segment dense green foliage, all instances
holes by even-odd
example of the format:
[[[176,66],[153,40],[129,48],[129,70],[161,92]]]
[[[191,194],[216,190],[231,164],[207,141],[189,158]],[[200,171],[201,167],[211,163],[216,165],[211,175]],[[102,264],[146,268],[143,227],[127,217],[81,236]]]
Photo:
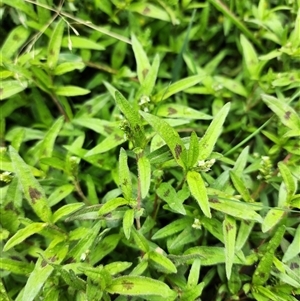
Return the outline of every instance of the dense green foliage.
[[[0,111],[0,241],[2,250],[0,260],[0,300],[32,301],[163,300],[220,300],[297,301],[300,295],[300,192],[298,187],[300,176],[300,1],[207,0],[202,2],[187,0],[120,1],[116,0],[55,1],[51,0],[1,0],[0,9],[1,24]]]

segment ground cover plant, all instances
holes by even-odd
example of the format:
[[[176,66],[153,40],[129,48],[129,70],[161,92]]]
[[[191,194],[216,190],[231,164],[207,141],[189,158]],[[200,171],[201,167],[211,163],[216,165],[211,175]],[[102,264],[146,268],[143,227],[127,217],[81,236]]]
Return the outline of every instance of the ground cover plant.
[[[202,2],[187,0],[150,1],[92,0],[81,1],[25,0],[2,0],[0,4],[1,29],[0,106],[0,239],[1,246],[0,269],[0,300],[32,301],[131,300],[204,300],[220,300],[296,301],[300,295],[300,226],[299,222],[300,134],[300,1],[207,0]]]

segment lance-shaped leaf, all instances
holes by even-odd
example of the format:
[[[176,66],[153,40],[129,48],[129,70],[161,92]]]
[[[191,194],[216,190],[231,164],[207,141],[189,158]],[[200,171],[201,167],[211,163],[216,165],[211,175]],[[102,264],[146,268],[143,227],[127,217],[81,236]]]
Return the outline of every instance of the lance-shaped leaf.
[[[196,76],[191,76],[178,81],[170,85],[159,92],[155,95],[153,96],[153,100],[154,102],[158,102],[162,101],[179,92],[194,86],[200,82],[206,77],[202,75],[194,75]]]
[[[16,245],[21,243],[22,242],[27,238],[32,235],[38,233],[42,230],[44,229],[47,224],[43,223],[32,223],[30,224],[24,228],[17,231],[17,233],[10,238],[6,243],[3,249],[4,252],[8,251],[10,249]]]
[[[242,220],[240,224],[236,241],[236,249],[237,251],[241,250],[248,239],[254,225],[254,221],[250,222]]]
[[[0,100],[3,100],[8,98],[26,89],[28,85],[29,84],[25,81],[9,80],[5,81],[1,81],[0,98]],[[2,108],[1,109],[2,111]]]
[[[3,44],[1,48],[1,53],[3,57],[7,58],[11,58],[26,41],[30,35],[30,31],[21,25],[16,27],[12,30],[10,32]]]
[[[135,109],[125,98],[119,91],[115,91],[115,99],[118,106],[122,113],[124,114],[130,125],[130,129],[132,132],[133,140],[136,147],[140,147],[143,149],[146,143],[146,139],[142,122],[138,113]]]
[[[16,174],[22,187],[25,197],[32,208],[37,215],[42,221],[46,222],[50,222],[51,220],[52,213],[48,204],[45,193],[43,189],[39,183],[35,178],[32,173],[30,168],[23,160],[11,145],[9,148],[10,155],[14,169],[14,171]]]
[[[298,225],[298,226],[295,233],[292,243],[290,244],[285,252],[282,260],[284,263],[287,262],[298,255],[300,252],[299,246],[300,240],[300,225]]]
[[[280,222],[283,217],[284,217],[286,213],[284,209],[285,208],[271,208],[273,209],[269,210],[263,221],[262,226],[262,232],[265,233],[271,229]]]
[[[279,118],[282,123],[283,124],[295,132],[295,135],[300,135],[300,117],[297,113],[290,105],[285,102],[278,99],[272,96],[264,94],[262,94],[262,99],[267,105]]]
[[[286,188],[287,194],[287,202],[289,202],[295,193],[297,188],[296,187],[295,181],[291,172],[287,165],[282,162],[279,162],[278,165],[279,170],[284,182]],[[299,126],[299,131],[300,131],[300,128]]]
[[[127,156],[126,151],[122,148],[121,147],[119,158],[119,184],[121,188],[123,194],[125,198],[125,199],[130,200],[132,197],[132,182],[130,172],[127,161]]]
[[[21,301],[34,301],[36,297],[40,290],[51,274],[54,268],[46,262],[50,262],[55,264],[59,264],[63,260],[67,254],[69,245],[64,241],[52,246],[50,245],[47,250],[43,254],[43,259],[41,256],[37,261],[34,269],[31,273],[26,283]]]
[[[249,202],[254,202],[253,198],[251,197],[250,193],[247,188],[245,184],[241,178],[233,171],[230,171],[230,176],[232,181],[235,188],[239,193],[242,197],[244,201]]]
[[[158,269],[163,271],[165,273],[177,273],[177,270],[175,266],[172,261],[162,254],[156,251],[150,251],[148,254],[150,262],[151,263],[153,263],[154,267]]]
[[[90,90],[83,88],[75,86],[70,86],[70,85],[68,86],[59,86],[54,88],[54,90],[57,95],[64,96],[68,96],[68,97],[85,95],[91,92],[90,91]]]
[[[282,240],[283,236],[285,232],[285,227],[286,226],[282,225],[277,230],[274,235],[268,243],[266,250],[255,271],[252,278],[252,283],[255,285],[264,285],[265,283],[268,279],[270,275],[273,262],[274,256],[275,251],[280,244]]]
[[[204,182],[201,176],[198,172],[194,171],[188,171],[187,176],[187,182],[190,189],[190,191],[192,195],[196,200],[204,214],[208,217],[211,218],[211,214],[209,204],[206,187]]]
[[[230,278],[233,264],[235,253],[235,244],[237,228],[236,227],[236,221],[233,217],[226,215],[224,220],[223,223],[223,230],[225,246],[225,252],[226,260],[225,264],[226,272],[226,276],[229,281]]]
[[[130,239],[131,230],[134,220],[134,209],[130,209],[126,211],[123,218],[123,230],[126,238],[129,239]]]
[[[190,143],[188,151],[188,165],[187,163],[188,168],[190,168],[194,166],[197,161],[199,154],[199,141],[196,133],[194,132],[192,132],[190,139]]]
[[[128,205],[130,201],[123,198],[115,198],[111,200],[110,200],[104,204],[103,205],[100,209],[99,211],[99,215],[104,215],[109,213],[115,209],[121,206]]]
[[[132,46],[136,62],[137,66],[137,71],[138,77],[140,84],[144,84],[143,83],[148,73],[150,68],[150,64],[147,56],[142,46],[133,33],[131,38],[132,44]]]
[[[138,166],[138,172],[139,182],[141,193],[142,198],[144,199],[147,195],[149,191],[151,179],[151,167],[149,159],[143,155],[142,157],[138,158],[137,164]]]
[[[105,289],[111,294],[115,294],[135,296],[150,295],[159,296],[167,298],[175,294],[165,283],[151,278],[139,276],[135,276],[129,275],[131,276],[123,276],[113,279],[111,284]]]
[[[140,111],[140,113],[143,117],[154,129],[156,131],[169,147],[174,158],[181,167],[185,168],[187,163],[187,151],[179,135],[176,130],[172,127],[165,121],[153,115],[143,112]]]
[[[142,96],[150,96],[155,85],[156,80],[160,62],[159,56],[157,53],[153,61],[153,63],[147,75],[142,84],[140,89],[137,94],[139,96],[136,98],[140,98]]]
[[[0,265],[2,270],[10,271],[11,272],[15,274],[23,275],[27,275],[31,273],[34,267],[32,261],[30,264],[27,262],[23,262],[18,260],[14,260],[9,258],[0,258]],[[1,293],[3,293],[2,289],[0,286]],[[5,299],[1,299],[1,301],[5,301]],[[8,299],[6,300],[10,301],[12,300]]]
[[[223,124],[228,113],[230,108],[230,103],[226,103],[222,108],[216,115],[210,125],[201,139],[199,143],[199,153],[198,160],[204,160],[208,158],[212,152],[215,145],[219,136],[221,133]]]
[[[50,41],[48,45],[48,57],[47,62],[48,66],[51,70],[55,68],[57,64],[61,46],[64,29],[64,25],[65,21],[63,18],[60,18],[53,31],[51,37]]]

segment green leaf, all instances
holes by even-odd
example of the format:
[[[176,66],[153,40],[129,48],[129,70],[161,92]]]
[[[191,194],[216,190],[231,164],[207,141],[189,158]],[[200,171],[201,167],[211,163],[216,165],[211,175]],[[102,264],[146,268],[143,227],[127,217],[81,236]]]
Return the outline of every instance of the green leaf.
[[[190,145],[188,151],[188,160],[187,167],[189,168],[193,167],[196,163],[199,155],[199,141],[196,133],[193,131],[190,138]]]
[[[55,67],[54,74],[55,75],[60,75],[76,70],[76,69],[81,70],[85,67],[85,64],[81,62],[64,62]]]
[[[6,81],[1,81],[0,94],[0,100],[3,100],[8,98],[26,89],[28,84],[26,81],[8,80]]]
[[[126,262],[117,261],[110,263],[106,265],[105,265],[104,269],[111,275],[116,275],[121,273],[126,270],[130,267],[132,266],[132,262]]]
[[[207,188],[208,193],[210,197],[209,201],[210,207],[214,209],[235,217],[245,220],[252,220],[257,222],[262,223],[263,220],[261,216],[254,211],[261,209],[261,205],[257,204],[246,203],[242,202],[223,192],[212,188]]]
[[[143,83],[145,79],[146,78],[151,66],[150,65],[148,58],[142,46],[133,33],[131,36],[131,38],[132,46],[136,62],[137,66],[137,71],[138,77],[140,84],[144,84]]]
[[[20,275],[27,275],[31,273],[34,267],[32,263],[23,262],[16,260],[15,260],[8,258],[0,258],[0,263],[1,269],[12,272],[12,273]],[[2,289],[1,292],[2,294]]]
[[[170,85],[153,96],[152,100],[157,103],[158,102],[162,101],[179,92],[194,86],[200,82],[206,77],[202,75],[194,75],[196,76],[191,76],[178,81]]]
[[[17,233],[8,240],[5,245],[3,249],[4,252],[8,251],[10,249],[16,245],[20,244],[22,242],[27,238],[32,235],[38,233],[42,230],[44,229],[47,224],[43,223],[32,223],[30,224],[24,228],[17,231]]]
[[[24,290],[23,297],[20,301],[33,301],[53,271],[53,267],[47,263],[48,261],[57,264],[58,264],[65,258],[66,254],[67,256],[69,245],[64,241],[52,246],[51,244],[43,254],[43,259],[41,256],[37,261],[34,269],[31,273],[26,283]]]
[[[157,112],[157,116],[167,117],[174,118],[194,119],[205,120],[209,120],[213,118],[211,116],[194,109],[180,104],[172,103],[170,104],[163,104],[158,107]]]
[[[70,86],[58,86],[54,88],[54,90],[57,95],[73,97],[71,96],[78,96],[85,95],[91,92],[90,91],[90,90],[75,86],[68,85]]]
[[[46,222],[50,222],[51,220],[52,213],[46,199],[45,193],[43,189],[39,183],[34,177],[29,166],[27,165],[14,149],[10,145],[9,150],[14,170],[18,178],[23,190],[25,197],[32,208],[37,215],[42,221]]]
[[[225,249],[226,263],[225,261],[226,275],[227,279],[229,280],[231,276],[232,269],[235,253],[235,245],[237,228],[236,225],[236,221],[233,217],[226,215],[224,220],[223,223],[223,231],[224,237]]]
[[[189,285],[187,286],[193,287],[197,285],[199,281],[200,272],[201,264],[201,260],[199,259],[195,259],[192,264],[188,278],[187,284]]]
[[[240,95],[244,97],[248,97],[248,93],[244,86],[238,81],[236,80],[232,80],[232,79],[221,76],[214,76],[214,79],[220,84],[230,91],[236,94]]]
[[[254,200],[251,196],[250,193],[247,188],[244,182],[234,171],[230,171],[230,176],[233,183],[234,187],[239,193],[242,197],[242,199],[246,202],[254,202]]]
[[[125,199],[130,200],[132,197],[132,182],[127,160],[128,160],[126,152],[123,148],[120,149],[119,162],[119,184],[122,191],[123,195]]]
[[[154,58],[153,63],[148,72],[137,94],[139,98],[143,96],[150,96],[153,90],[157,77],[159,67],[160,63],[160,59],[158,54],[156,54]]]
[[[193,219],[186,217],[187,218],[182,218],[174,221],[170,223],[166,226],[158,230],[152,237],[153,240],[160,239],[173,235],[187,228],[191,228],[193,223]]]
[[[215,219],[207,218],[206,216],[202,216],[200,220],[201,224],[202,225],[214,236],[221,242],[224,243],[224,237],[223,233],[222,224],[219,220]]]
[[[49,68],[54,70],[57,64],[61,47],[61,44],[64,30],[65,20],[62,18],[60,18],[55,27],[53,31],[48,45],[47,54],[47,63]]]
[[[279,170],[284,182],[286,188],[287,194],[287,202],[290,202],[291,199],[296,192],[296,186],[295,181],[291,172],[287,165],[282,162],[279,162],[278,165]],[[300,128],[299,129],[300,131]]]
[[[124,114],[130,125],[130,129],[132,132],[133,139],[136,147],[140,147],[143,149],[146,143],[146,139],[142,122],[138,113],[135,109],[125,98],[119,91],[115,91],[115,99],[118,106],[122,113]]]
[[[150,186],[151,178],[151,167],[149,159],[143,155],[140,157],[139,157],[137,162],[138,168],[138,175],[140,184],[141,194],[142,199],[146,198],[148,194]]]
[[[30,34],[29,30],[20,25],[11,30],[9,34],[5,40],[1,48],[0,54],[4,57],[7,58],[11,58],[18,50],[27,40]]]
[[[244,245],[247,241],[254,225],[254,222],[250,222],[242,220],[240,224],[236,241],[236,250],[238,251],[242,249]]]
[[[140,113],[143,117],[154,129],[156,131],[169,147],[173,155],[173,156],[179,165],[184,168],[186,167],[187,159],[187,151],[179,135],[176,130],[172,127],[165,121],[153,115],[143,112],[140,111]]]
[[[166,298],[173,294],[172,293],[171,289],[163,282],[146,277],[128,275],[130,276],[123,276],[113,279],[111,284],[105,289],[111,294],[115,294],[135,296],[140,296],[144,295],[146,296],[151,295],[164,297]]]
[[[282,210],[279,208],[271,208],[273,209],[269,210],[263,221],[262,226],[262,232],[265,233],[271,229],[280,222],[285,215],[286,214],[284,210]]]
[[[88,38],[86,38],[74,35],[68,35],[67,37],[63,37],[62,39],[61,46],[67,48],[69,48],[71,51],[73,48],[78,49],[83,49],[100,50],[100,51],[105,49],[105,46],[100,44],[99,42],[96,42]]]
[[[125,236],[128,240],[130,239],[131,231],[132,225],[133,227],[134,217],[134,209],[130,209],[126,211],[123,218],[123,229]]]
[[[51,207],[57,204],[73,192],[74,188],[74,185],[70,184],[67,184],[60,186],[54,190],[48,198],[48,203],[50,207]]]
[[[3,4],[5,4],[10,6],[25,13],[26,14],[31,18],[36,20],[38,19],[32,4],[25,2],[22,0],[1,0]]]
[[[165,182],[161,183],[156,192],[157,192],[157,194],[162,200],[166,201],[170,208],[174,210],[176,212],[183,215],[186,215],[186,212],[181,200],[180,199],[177,195],[175,189],[168,183]]]
[[[279,118],[282,123],[283,124],[294,131],[295,131],[295,136],[300,136],[300,117],[294,109],[289,105],[287,103],[280,100],[272,96],[264,94],[261,95],[263,101],[267,104],[267,105]]]
[[[285,227],[286,226],[282,225],[277,230],[271,239],[268,243],[266,250],[264,254],[256,268],[254,274],[253,272],[252,283],[255,285],[264,285],[269,278],[273,261],[275,251],[280,244],[282,240],[283,236],[285,232]]]
[[[228,113],[230,109],[230,103],[226,103],[222,108],[216,115],[206,131],[204,135],[201,139],[199,143],[199,153],[198,160],[206,160],[210,155],[211,154],[216,143],[218,138],[222,131],[222,127]]]
[[[158,267],[157,268],[162,270],[165,273],[177,273],[177,270],[175,266],[170,259],[169,259],[165,256],[163,254],[159,253],[159,249],[158,251],[150,251],[148,254],[150,262],[152,261],[155,264],[154,267]]]
[[[80,203],[75,203],[71,204],[68,204],[61,207],[55,212],[54,211],[53,218],[53,223],[55,223],[60,219],[63,217],[67,216],[67,215],[71,214],[84,206],[84,204]]]
[[[146,253],[150,251],[149,243],[145,237],[138,231],[133,227],[132,228],[132,235],[136,245],[140,250]]]
[[[286,263],[298,255],[300,252],[299,246],[300,242],[300,225],[298,225],[293,240],[284,253],[282,260],[282,262]]]
[[[188,171],[187,176],[187,182],[190,189],[190,191],[192,195],[196,200],[198,204],[203,212],[205,216],[211,218],[211,214],[208,199],[206,187],[204,182],[201,176],[198,172],[194,171]]]
[[[98,213],[100,214],[98,215],[104,215],[109,213],[115,209],[121,206],[128,205],[130,201],[123,198],[119,197],[120,198],[115,198],[110,200],[104,204],[103,204]]]

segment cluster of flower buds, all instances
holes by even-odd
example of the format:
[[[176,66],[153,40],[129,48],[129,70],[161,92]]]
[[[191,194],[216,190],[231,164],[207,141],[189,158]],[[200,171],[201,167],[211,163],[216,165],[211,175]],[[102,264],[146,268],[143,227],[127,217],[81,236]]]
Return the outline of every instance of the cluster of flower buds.
[[[262,156],[261,159],[259,171],[259,176],[258,174],[257,179],[262,180],[269,180],[272,176],[273,172],[273,168],[272,163],[269,156]]]
[[[0,173],[0,181],[4,182],[5,183],[10,183],[12,181],[13,177],[11,174],[12,173],[8,171],[4,171],[6,172]]]
[[[149,112],[150,100],[151,99],[147,96],[142,96],[140,99],[139,103],[140,109],[144,111],[145,112]]]
[[[200,171],[205,172],[209,171],[214,164],[216,160],[214,158],[206,161],[202,160],[198,161],[196,168],[196,170],[200,172]]]

